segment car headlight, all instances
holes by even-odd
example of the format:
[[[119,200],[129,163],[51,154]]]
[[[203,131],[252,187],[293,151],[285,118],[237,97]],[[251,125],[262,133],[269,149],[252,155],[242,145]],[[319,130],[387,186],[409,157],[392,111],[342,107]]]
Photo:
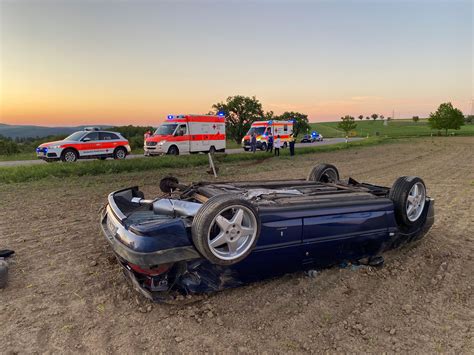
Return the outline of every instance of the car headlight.
[[[162,145],[167,142],[166,141],[166,140],[162,140],[164,141],[160,141],[158,144],[158,145]]]
[[[61,148],[61,145],[53,145],[46,148],[50,149],[57,149]]]

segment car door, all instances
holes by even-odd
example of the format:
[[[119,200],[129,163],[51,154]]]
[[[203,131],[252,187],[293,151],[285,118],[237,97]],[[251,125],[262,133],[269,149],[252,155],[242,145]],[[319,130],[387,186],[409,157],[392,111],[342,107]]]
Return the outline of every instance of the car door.
[[[366,256],[375,255],[381,248],[384,241],[388,235],[384,206],[368,205],[359,205],[355,204],[342,207],[315,208],[308,211],[303,221],[303,241],[304,263],[325,266],[344,260],[356,260]]]
[[[82,138],[80,143],[78,146],[79,155],[85,157],[90,156],[97,155],[100,148],[99,132],[90,132]]]
[[[180,124],[179,124],[175,131],[174,136],[175,141],[180,153],[185,153],[189,152],[189,139],[188,128],[186,123],[182,123]]]
[[[98,150],[97,154],[102,155],[108,156],[112,155],[116,147],[119,145],[120,139],[115,133],[109,132],[99,132],[100,146]]]

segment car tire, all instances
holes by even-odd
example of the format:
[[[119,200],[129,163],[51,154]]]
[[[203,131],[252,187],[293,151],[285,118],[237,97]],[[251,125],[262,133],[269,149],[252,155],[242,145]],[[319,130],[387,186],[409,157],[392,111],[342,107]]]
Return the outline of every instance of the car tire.
[[[284,142],[282,148],[286,149],[288,146],[287,142]]]
[[[214,146],[211,146],[208,152],[208,153],[212,154],[212,155],[216,153],[216,150]]]
[[[172,176],[168,176],[161,179],[159,185],[161,191],[165,193],[170,193],[177,188],[175,186],[179,184],[179,180],[176,177]]]
[[[168,149],[168,150],[167,154],[170,155],[175,155],[175,156],[179,155],[179,150],[177,146],[173,145]]]
[[[307,181],[313,181],[327,183],[333,183],[339,181],[339,174],[338,169],[334,165],[323,163],[317,165],[312,169],[307,178]]]
[[[75,162],[77,161],[79,157],[77,151],[73,149],[66,149],[62,152],[61,156],[61,160],[64,162],[70,163]]]
[[[127,152],[125,148],[121,147],[117,147],[114,151],[113,156],[115,160],[122,160],[126,158],[127,154]]]
[[[395,218],[400,226],[406,227],[410,228],[419,225],[422,220],[423,212],[426,205],[426,186],[421,178],[412,176],[404,176],[398,178],[393,184],[388,196],[392,201],[394,205]]]
[[[261,144],[260,150],[262,151],[266,151],[267,149],[267,145],[265,142]]]
[[[222,194],[210,198],[198,211],[192,223],[192,238],[195,246],[202,256],[212,263],[220,265],[229,265],[237,263],[246,258],[253,251],[258,239],[261,225],[257,209],[248,201],[241,197],[229,194]]]
[[[244,151],[248,152],[250,149],[248,148],[244,148],[243,147]]]

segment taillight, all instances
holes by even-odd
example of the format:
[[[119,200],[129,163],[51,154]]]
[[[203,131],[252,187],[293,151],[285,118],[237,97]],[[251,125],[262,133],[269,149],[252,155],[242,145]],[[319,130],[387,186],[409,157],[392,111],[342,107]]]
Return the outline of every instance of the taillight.
[[[152,269],[145,269],[137,265],[128,262],[127,264],[133,271],[150,276],[156,276],[162,274],[166,272],[171,268],[172,264],[165,264],[159,265],[155,267]]]

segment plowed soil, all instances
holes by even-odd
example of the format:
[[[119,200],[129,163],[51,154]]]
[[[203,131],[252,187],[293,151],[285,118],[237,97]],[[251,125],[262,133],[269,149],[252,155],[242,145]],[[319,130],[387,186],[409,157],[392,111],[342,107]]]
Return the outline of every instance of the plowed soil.
[[[98,212],[110,191],[132,185],[140,185],[148,197],[159,193],[158,182],[162,176],[173,172],[183,182],[211,179],[204,168],[80,178],[45,180],[32,183],[0,186],[0,249],[8,247],[17,251],[10,268],[10,279],[7,288],[0,291],[0,353],[61,352],[127,353],[144,352],[358,352],[474,353],[474,252],[474,138],[437,138],[415,140],[339,152],[269,159],[256,166],[225,165],[220,167],[221,180],[246,180],[296,178],[305,176],[314,164],[324,161],[335,164],[345,179],[350,175],[360,181],[390,186],[398,176],[414,174],[423,178],[428,188],[428,194],[436,200],[436,223],[426,237],[418,243],[386,254],[384,268],[334,268],[321,271],[314,278],[298,273],[201,298],[187,299],[176,305],[151,304],[129,287],[99,230]]]

